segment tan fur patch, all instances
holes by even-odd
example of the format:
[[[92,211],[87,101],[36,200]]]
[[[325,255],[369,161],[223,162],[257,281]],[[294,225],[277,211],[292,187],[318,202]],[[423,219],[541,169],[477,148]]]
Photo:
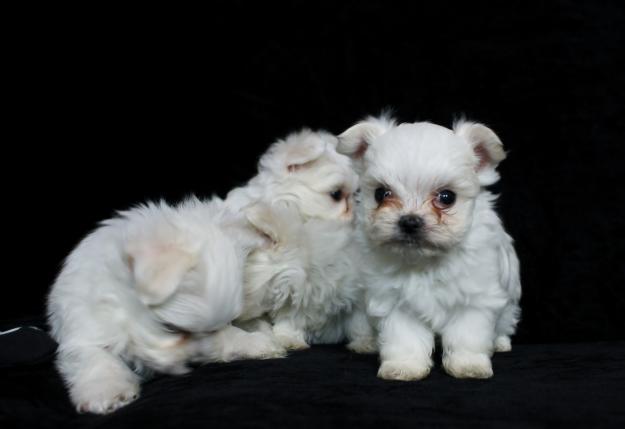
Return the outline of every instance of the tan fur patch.
[[[395,196],[391,196],[391,197],[385,199],[380,203],[376,209],[376,211],[380,211],[384,209],[391,209],[399,210],[403,208],[403,204],[401,200]]]
[[[350,218],[351,216],[352,208],[352,204],[350,204],[349,196],[348,196],[344,198],[345,205],[345,209],[343,213],[343,217]]]
[[[368,148],[368,144],[364,141],[360,143],[357,149],[352,156],[356,159],[361,159],[364,155]]]
[[[180,337],[174,346],[175,347],[181,346],[188,342],[190,340],[191,336],[191,334],[186,332],[182,332],[184,333],[181,333]]]
[[[298,172],[300,170],[305,168],[309,168],[318,160],[316,159],[303,163],[299,164],[291,164],[287,166],[287,171],[290,173]]]
[[[435,205],[432,199],[429,204],[433,212],[437,219],[438,224],[442,223],[442,219],[445,213],[445,209],[440,208]]]
[[[134,257],[131,255],[127,255],[126,260],[128,266],[131,271],[135,270],[134,269],[134,266],[135,262]]]

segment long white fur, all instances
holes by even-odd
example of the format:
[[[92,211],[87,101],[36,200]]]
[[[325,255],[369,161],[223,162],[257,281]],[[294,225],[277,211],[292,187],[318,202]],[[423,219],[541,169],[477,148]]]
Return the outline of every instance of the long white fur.
[[[518,304],[520,297],[519,263],[510,238],[493,208],[495,197],[483,187],[498,181],[497,164],[506,157],[501,143],[493,131],[480,124],[462,121],[456,124],[453,131],[430,123],[397,124],[392,118],[368,118],[340,135],[339,151],[355,157],[361,176],[361,203],[358,210],[358,238],[360,245],[361,275],[367,289],[367,312],[377,320],[381,363],[378,376],[385,379],[410,380],[425,378],[431,370],[435,335],[441,335],[443,348],[443,364],[447,372],[456,377],[485,378],[493,375],[490,357],[493,352],[510,350],[510,335],[514,334],[520,311]],[[400,215],[419,215],[425,221],[424,238],[419,245],[401,241],[398,226]],[[458,201],[439,217],[431,205],[436,192],[448,188],[456,192]],[[375,189],[382,185],[392,190],[394,198],[401,203],[380,208],[374,197]]]
[[[352,340],[349,348],[366,353],[375,347],[355,269],[353,251],[353,194],[358,183],[349,158],[336,152],[337,138],[327,133],[304,130],[272,145],[259,162],[259,173],[244,187],[233,190],[225,202],[216,198],[206,203],[192,198],[177,207],[151,203],[119,214],[92,233],[71,253],[49,295],[48,312],[53,336],[60,342],[57,363],[78,411],[109,413],[138,397],[141,375],[152,370],[175,374],[185,372],[188,361],[225,361],[244,358],[282,357],[287,349],[306,348],[310,342],[340,342],[346,337]],[[329,193],[340,188],[346,193],[340,201],[334,201]],[[231,325],[234,320],[246,331]]]
[[[271,245],[252,252],[246,263],[245,280],[245,306],[237,323],[248,328],[270,330],[278,341],[288,350],[306,348],[312,343],[335,343],[349,338],[351,349],[362,352],[371,352],[375,346],[373,334],[364,311],[362,289],[357,281],[353,242],[353,195],[357,188],[357,178],[349,158],[336,152],[337,137],[327,133],[304,130],[275,143],[260,160],[258,175],[245,186],[234,190],[228,195],[227,202],[234,210],[247,208],[248,220],[273,241]],[[342,189],[343,197],[340,201],[334,201],[329,194],[337,189]],[[264,318],[269,318],[269,325],[259,322]]]
[[[80,243],[68,257],[49,295],[48,312],[53,337],[59,342],[57,366],[69,389],[72,401],[80,412],[108,413],[126,404],[138,397],[141,375],[153,371],[177,374],[187,372],[186,363],[190,361],[226,361],[241,358],[260,358],[283,356],[283,350],[273,339],[263,333],[248,333],[229,325],[241,313],[243,305],[243,264],[250,251],[264,244],[264,239],[250,228],[242,213],[232,213],[218,198],[205,202],[191,198],[177,207],[151,203],[120,213],[118,217],[106,221]]]

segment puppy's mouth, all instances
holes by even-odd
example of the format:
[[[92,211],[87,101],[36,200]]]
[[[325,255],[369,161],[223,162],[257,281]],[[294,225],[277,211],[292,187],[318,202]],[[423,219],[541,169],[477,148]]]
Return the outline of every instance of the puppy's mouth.
[[[399,234],[392,238],[388,242],[389,244],[400,245],[410,247],[420,247],[424,246],[426,242],[422,235],[411,235]]]
[[[438,252],[444,250],[441,246],[434,243],[427,239],[427,235],[422,233],[418,234],[413,234],[409,235],[400,233],[391,239],[386,243],[392,246],[400,246],[408,249]]]

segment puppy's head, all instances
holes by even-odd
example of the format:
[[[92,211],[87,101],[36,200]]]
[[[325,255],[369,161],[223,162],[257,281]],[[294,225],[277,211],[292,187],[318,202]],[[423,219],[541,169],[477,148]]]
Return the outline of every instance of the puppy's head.
[[[340,220],[351,221],[353,217],[353,194],[357,187],[358,178],[352,167],[350,158],[337,152],[336,147],[338,141],[336,137],[326,132],[313,132],[309,130],[303,130],[273,144],[261,158],[259,164],[259,174],[255,181],[264,194],[264,199],[274,203],[278,201],[285,201],[296,206],[303,217],[330,220]]]
[[[506,157],[500,140],[491,130],[483,125],[464,121],[456,123],[453,130],[429,123],[397,124],[388,118],[366,120],[352,127],[339,136],[338,150],[355,158],[361,174],[361,223],[372,244],[403,254],[434,256],[447,251],[459,243],[471,227],[474,206],[481,187],[496,182],[499,177],[495,169],[498,163]]]

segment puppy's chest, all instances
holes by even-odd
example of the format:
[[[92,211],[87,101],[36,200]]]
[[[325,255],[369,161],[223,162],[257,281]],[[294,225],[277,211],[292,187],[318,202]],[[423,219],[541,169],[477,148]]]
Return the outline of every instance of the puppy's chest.
[[[292,301],[300,308],[305,307],[308,313],[335,314],[350,306],[353,298],[352,286],[354,269],[351,258],[345,253],[347,249],[340,234],[338,234],[336,243],[332,246],[325,246],[325,251],[319,251],[311,252],[310,258],[306,267],[306,274],[307,280],[301,289],[292,290]]]
[[[439,276],[435,273],[412,273],[401,280],[402,286],[400,289],[401,293],[401,300],[405,302],[415,311],[427,319],[432,320],[443,318],[452,309],[458,306],[469,305],[472,300],[472,295],[468,293],[461,286],[461,280],[448,276]]]
[[[300,308],[306,308],[307,313],[332,314],[336,314],[351,304],[349,295],[346,289],[347,277],[342,269],[337,266],[326,266],[320,267],[315,267],[308,270],[308,281],[302,290],[296,290],[292,291],[292,301]]]

